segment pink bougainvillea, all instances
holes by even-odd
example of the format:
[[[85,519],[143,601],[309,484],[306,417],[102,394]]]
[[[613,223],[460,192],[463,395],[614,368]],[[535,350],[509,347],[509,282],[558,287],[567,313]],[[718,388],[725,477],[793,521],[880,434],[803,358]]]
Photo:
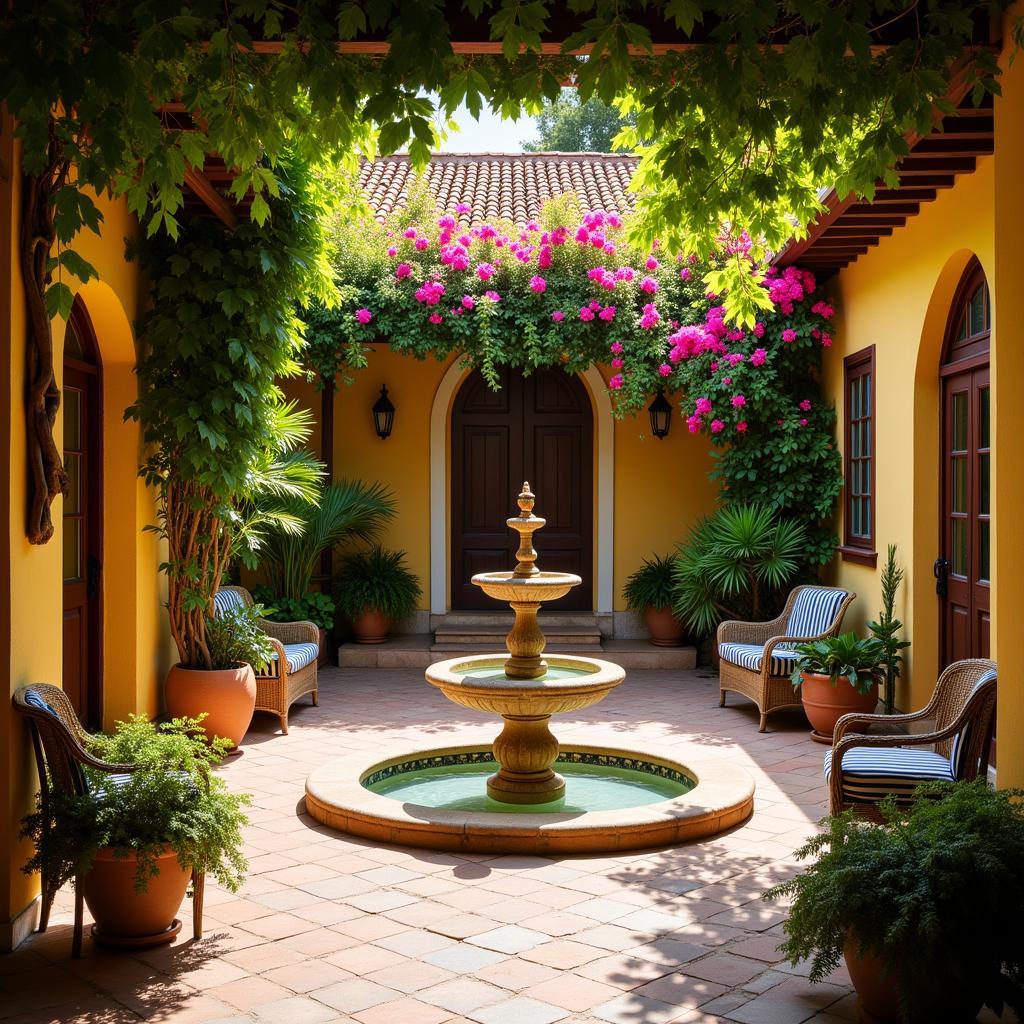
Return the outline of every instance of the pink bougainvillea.
[[[363,307],[356,311],[355,315],[356,319],[359,323],[364,325],[370,323],[373,315],[368,308]]]

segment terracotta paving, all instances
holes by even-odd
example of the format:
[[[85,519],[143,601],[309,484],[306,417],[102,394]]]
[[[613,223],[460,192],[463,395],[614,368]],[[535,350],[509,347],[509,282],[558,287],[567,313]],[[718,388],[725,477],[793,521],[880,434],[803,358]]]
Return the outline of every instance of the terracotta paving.
[[[303,784],[308,771],[339,752],[361,747],[369,753],[399,738],[417,749],[495,732],[483,715],[453,706],[412,671],[328,669],[321,676],[321,707],[296,706],[289,737],[275,734],[271,718],[259,715],[240,755],[222,769],[231,786],[254,795],[247,841],[251,875],[237,896],[208,885],[205,939],[190,941],[191,906],[182,907],[186,927],[175,944],[134,955],[101,951],[87,937],[82,960],[70,960],[70,893],[62,893],[51,928],[0,960],[0,1019],[7,1024],[119,1024],[126,1021],[407,1024],[498,1024],[722,1022],[745,1024],[835,1024],[857,1018],[845,973],[813,987],[775,952],[785,912],[758,899],[763,889],[794,871],[793,851],[811,832],[824,807],[820,746],[811,742],[801,715],[778,714],[768,734],[756,733],[757,715],[749,704],[717,708],[717,682],[710,672],[635,671],[605,702],[559,723],[555,731],[566,738],[611,739],[642,751],[646,743],[698,745],[747,768],[757,780],[755,815],[745,825],[705,843],[601,857],[561,858],[448,854],[381,846],[330,832],[303,814]]]

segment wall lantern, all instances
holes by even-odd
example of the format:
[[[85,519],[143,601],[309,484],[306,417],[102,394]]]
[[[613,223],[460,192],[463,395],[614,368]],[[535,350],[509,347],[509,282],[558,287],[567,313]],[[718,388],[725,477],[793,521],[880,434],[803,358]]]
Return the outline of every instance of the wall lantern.
[[[664,396],[663,390],[659,389],[658,393],[648,408],[653,435],[660,440],[665,438],[669,432],[673,408]]]
[[[388,396],[386,386],[382,386],[380,396],[372,407],[375,429],[378,437],[382,440],[386,440],[391,434],[394,420],[395,408]]]

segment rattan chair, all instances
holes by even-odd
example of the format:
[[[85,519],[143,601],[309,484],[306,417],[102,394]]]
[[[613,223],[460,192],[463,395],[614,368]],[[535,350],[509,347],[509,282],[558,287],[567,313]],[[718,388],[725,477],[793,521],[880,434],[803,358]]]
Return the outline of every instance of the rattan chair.
[[[88,752],[89,735],[83,728],[68,698],[61,688],[49,684],[32,684],[18,689],[13,696],[14,706],[28,721],[40,782],[40,794],[45,826],[50,802],[57,791],[84,796],[87,789],[83,766],[111,775],[122,775],[133,772],[138,766],[130,764],[112,764],[98,759]],[[46,932],[53,903],[59,887],[59,879],[51,878],[45,872],[41,878],[42,896],[39,931]],[[76,959],[81,955],[83,920],[83,896],[80,881],[76,876],[72,954]],[[201,939],[205,874],[193,872],[193,935]]]
[[[895,795],[899,804],[910,804],[916,786],[929,781],[970,781],[987,772],[994,726],[997,680],[996,663],[986,659],[968,659],[951,664],[941,673],[928,706],[917,712],[898,715],[846,714],[839,719],[834,730],[832,750],[825,754],[824,768],[829,790],[829,811],[833,815],[852,807],[867,817],[878,820],[877,804],[886,796]],[[906,726],[924,720],[935,722],[930,731],[905,735],[868,735],[852,730],[875,724]]]
[[[775,619],[764,622],[725,621],[719,625],[717,634],[719,655],[720,707],[724,707],[727,691],[738,693],[755,702],[760,713],[759,732],[766,732],[768,714],[781,708],[802,706],[799,693],[794,690],[789,678],[796,656],[792,645],[838,635],[847,609],[857,595],[840,588],[801,585],[792,591],[781,614]]]
[[[275,659],[263,670],[256,673],[257,692],[255,710],[269,712],[278,716],[283,733],[289,733],[288,714],[291,705],[301,696],[311,693],[313,706],[318,706],[317,661],[319,654],[319,629],[314,622],[302,621],[282,623],[261,619],[259,625],[274,645]],[[215,609],[219,615],[239,605],[252,606],[253,600],[248,590],[239,586],[225,586],[220,588],[215,598]]]

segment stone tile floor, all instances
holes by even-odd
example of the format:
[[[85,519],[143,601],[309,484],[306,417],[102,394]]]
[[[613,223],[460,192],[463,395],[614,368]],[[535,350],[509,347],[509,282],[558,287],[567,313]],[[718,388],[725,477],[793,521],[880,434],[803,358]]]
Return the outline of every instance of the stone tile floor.
[[[86,939],[82,960],[70,960],[71,895],[62,892],[49,930],[0,960],[0,1019],[6,1024],[120,1024],[128,1021],[286,1024],[355,1021],[365,1024],[496,1024],[724,1022],[743,1024],[839,1024],[856,1019],[855,1002],[843,971],[814,987],[775,952],[785,912],[758,899],[764,888],[795,871],[794,853],[824,811],[821,747],[811,742],[801,714],[780,713],[761,736],[753,707],[733,697],[735,706],[718,709],[716,678],[708,671],[636,671],[601,704],[557,723],[555,733],[567,739],[611,740],[643,751],[645,743],[695,743],[750,770],[757,784],[755,815],[743,826],[705,843],[610,856],[551,859],[521,856],[457,855],[375,845],[326,830],[303,813],[303,784],[310,770],[340,751],[363,748],[369,761],[380,744],[401,739],[411,750],[494,733],[485,716],[451,705],[414,670],[327,669],[321,673],[321,707],[295,706],[288,737],[275,732],[276,721],[259,715],[240,755],[223,767],[230,785],[254,795],[246,837],[251,876],[237,896],[208,885],[204,940],[192,943],[189,905],[180,914],[186,925],[175,944],[135,955],[102,951]]]

